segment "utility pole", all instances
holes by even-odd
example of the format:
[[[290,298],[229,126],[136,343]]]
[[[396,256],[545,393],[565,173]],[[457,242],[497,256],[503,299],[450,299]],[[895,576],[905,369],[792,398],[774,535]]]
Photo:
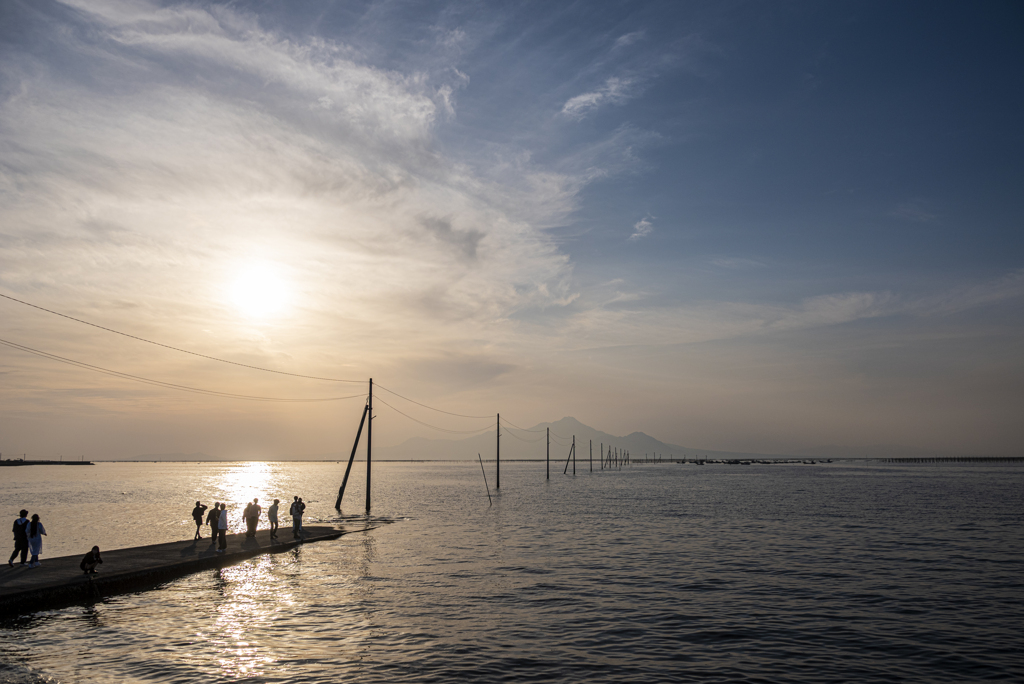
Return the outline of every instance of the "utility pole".
[[[546,479],[549,480],[550,478],[550,469],[549,465],[550,459],[550,428],[546,428]]]
[[[591,474],[593,472],[592,461],[592,440],[590,440],[589,445],[589,456],[590,470]]]
[[[497,414],[496,431],[496,490],[500,490],[500,413]]]
[[[369,515],[371,508],[371,480],[372,440],[372,420],[374,419],[372,402],[373,394],[373,381],[370,377],[369,383],[367,427],[367,462],[366,485],[366,515]]]

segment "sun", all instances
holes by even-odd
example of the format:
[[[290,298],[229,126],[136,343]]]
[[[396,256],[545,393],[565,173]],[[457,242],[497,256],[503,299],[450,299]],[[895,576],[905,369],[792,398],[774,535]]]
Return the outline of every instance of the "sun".
[[[288,306],[288,285],[273,265],[266,263],[256,263],[245,267],[233,281],[230,291],[230,299],[240,314],[251,319],[265,319],[282,314]]]

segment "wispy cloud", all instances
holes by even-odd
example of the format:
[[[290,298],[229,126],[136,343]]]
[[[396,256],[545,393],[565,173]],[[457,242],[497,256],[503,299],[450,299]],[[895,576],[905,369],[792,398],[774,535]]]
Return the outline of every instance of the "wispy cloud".
[[[645,31],[639,30],[641,31],[636,31],[625,34],[616,39],[613,45],[613,49],[620,49],[629,46],[645,37]]]
[[[633,226],[633,231],[628,239],[632,241],[636,241],[652,233],[654,228],[653,222],[656,217],[648,216],[636,222]]]
[[[599,107],[609,104],[615,105],[622,104],[640,93],[639,82],[634,78],[612,76],[608,78],[602,87],[596,90],[578,95],[568,100],[563,106],[561,113],[568,118],[575,120],[580,120]]]

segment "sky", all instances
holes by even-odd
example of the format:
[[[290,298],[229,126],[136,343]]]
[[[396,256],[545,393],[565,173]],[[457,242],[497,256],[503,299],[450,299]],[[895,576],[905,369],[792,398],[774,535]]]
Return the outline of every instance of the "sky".
[[[609,434],[643,431],[665,442],[706,449],[785,454],[830,445],[858,448],[880,445],[945,454],[1021,455],[1024,422],[1024,6],[1017,2],[225,2],[3,0],[0,4],[0,295],[205,357],[156,346],[0,297],[0,340],[79,362],[164,383],[285,402],[199,394],[135,382],[0,345],[0,454],[10,456],[113,458],[196,452],[241,459],[348,452],[371,376],[376,384],[374,443],[393,446],[411,437],[455,438],[493,427],[496,413],[521,428],[570,416]],[[204,357],[289,373],[355,382],[331,382],[258,371]]]

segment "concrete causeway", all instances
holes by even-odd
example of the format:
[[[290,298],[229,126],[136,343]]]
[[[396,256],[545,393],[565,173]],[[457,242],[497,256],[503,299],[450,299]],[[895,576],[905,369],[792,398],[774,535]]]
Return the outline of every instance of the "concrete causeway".
[[[216,553],[216,539],[208,537],[200,539],[113,550],[100,549],[103,560],[96,575],[84,575],[78,564],[93,544],[84,541],[81,554],[54,558],[42,557],[40,567],[19,566],[17,558],[14,567],[0,566],[0,614],[5,616],[94,601],[116,594],[142,590],[179,577],[209,569],[229,566],[259,555],[284,552],[306,543],[335,539],[345,534],[373,529],[368,527],[349,530],[325,526],[305,526],[302,539],[293,539],[291,527],[282,526],[276,540],[270,540],[269,530],[259,530],[255,538],[247,538],[244,533],[227,535],[227,550],[223,553]]]

